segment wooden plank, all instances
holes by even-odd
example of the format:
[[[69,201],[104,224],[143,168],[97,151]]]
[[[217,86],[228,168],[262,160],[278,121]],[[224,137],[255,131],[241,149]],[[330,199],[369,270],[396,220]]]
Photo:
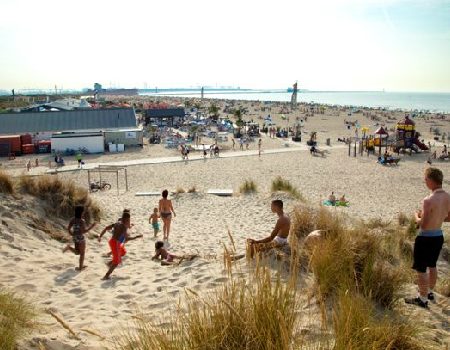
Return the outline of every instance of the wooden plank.
[[[135,196],[159,196],[161,195],[161,191],[157,191],[152,192],[136,192]]]
[[[220,196],[232,196],[233,194],[233,190],[231,189],[209,189],[207,192],[207,194],[210,194]]]

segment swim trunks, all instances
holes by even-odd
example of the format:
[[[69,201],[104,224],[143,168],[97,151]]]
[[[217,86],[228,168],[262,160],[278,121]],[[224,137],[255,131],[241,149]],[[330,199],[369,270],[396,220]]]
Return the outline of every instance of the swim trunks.
[[[113,238],[112,237],[109,241],[109,245],[112,253],[112,262],[114,265],[118,265],[122,262],[122,258],[126,253],[126,251],[122,243],[118,241]]]
[[[157,221],[156,223],[152,223],[152,226],[154,230],[159,231],[160,229],[159,224]]]
[[[442,230],[426,230],[424,231],[420,231],[419,235],[416,237],[415,241],[413,254],[414,258],[413,266],[412,268],[421,273],[426,273],[427,268],[435,268],[441,250],[443,245],[444,239]]]
[[[283,245],[288,244],[288,240],[287,238],[283,238],[278,236],[276,236],[273,241],[278,244],[281,245]]]

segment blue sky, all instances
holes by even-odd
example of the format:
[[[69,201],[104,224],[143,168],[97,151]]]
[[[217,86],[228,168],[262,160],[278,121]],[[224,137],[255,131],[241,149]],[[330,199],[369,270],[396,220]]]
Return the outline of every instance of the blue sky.
[[[236,0],[108,1],[104,0],[71,2],[51,0],[0,0],[2,15],[0,22],[0,89],[23,88],[76,88],[91,87],[95,81],[107,86],[138,87],[184,87],[204,85],[229,85],[253,88],[285,88],[298,79],[301,88],[320,90],[366,90],[450,92],[450,1],[385,0],[381,1],[366,0],[264,1],[255,2]]]

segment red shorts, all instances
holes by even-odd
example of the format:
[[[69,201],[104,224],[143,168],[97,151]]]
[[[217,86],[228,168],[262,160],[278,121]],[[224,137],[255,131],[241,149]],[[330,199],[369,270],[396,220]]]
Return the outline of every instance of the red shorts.
[[[126,253],[126,251],[123,244],[116,240],[112,238],[109,240],[109,244],[112,254],[112,262],[114,265],[118,265],[121,263],[122,259],[121,259]]]

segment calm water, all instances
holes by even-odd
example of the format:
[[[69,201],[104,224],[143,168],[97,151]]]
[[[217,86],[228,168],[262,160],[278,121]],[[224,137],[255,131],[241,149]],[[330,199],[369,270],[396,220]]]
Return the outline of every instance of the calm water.
[[[335,105],[354,106],[380,107],[390,109],[417,110],[425,110],[435,112],[443,112],[450,113],[450,93],[417,93],[395,92],[299,92],[297,100],[300,102],[312,102]],[[246,91],[232,90],[234,91],[205,91],[204,98],[247,100],[270,101],[290,101],[291,94],[284,91],[261,91],[256,90]],[[198,89],[197,91],[176,91],[156,93],[141,93],[142,95],[165,96],[200,97],[200,93]]]

